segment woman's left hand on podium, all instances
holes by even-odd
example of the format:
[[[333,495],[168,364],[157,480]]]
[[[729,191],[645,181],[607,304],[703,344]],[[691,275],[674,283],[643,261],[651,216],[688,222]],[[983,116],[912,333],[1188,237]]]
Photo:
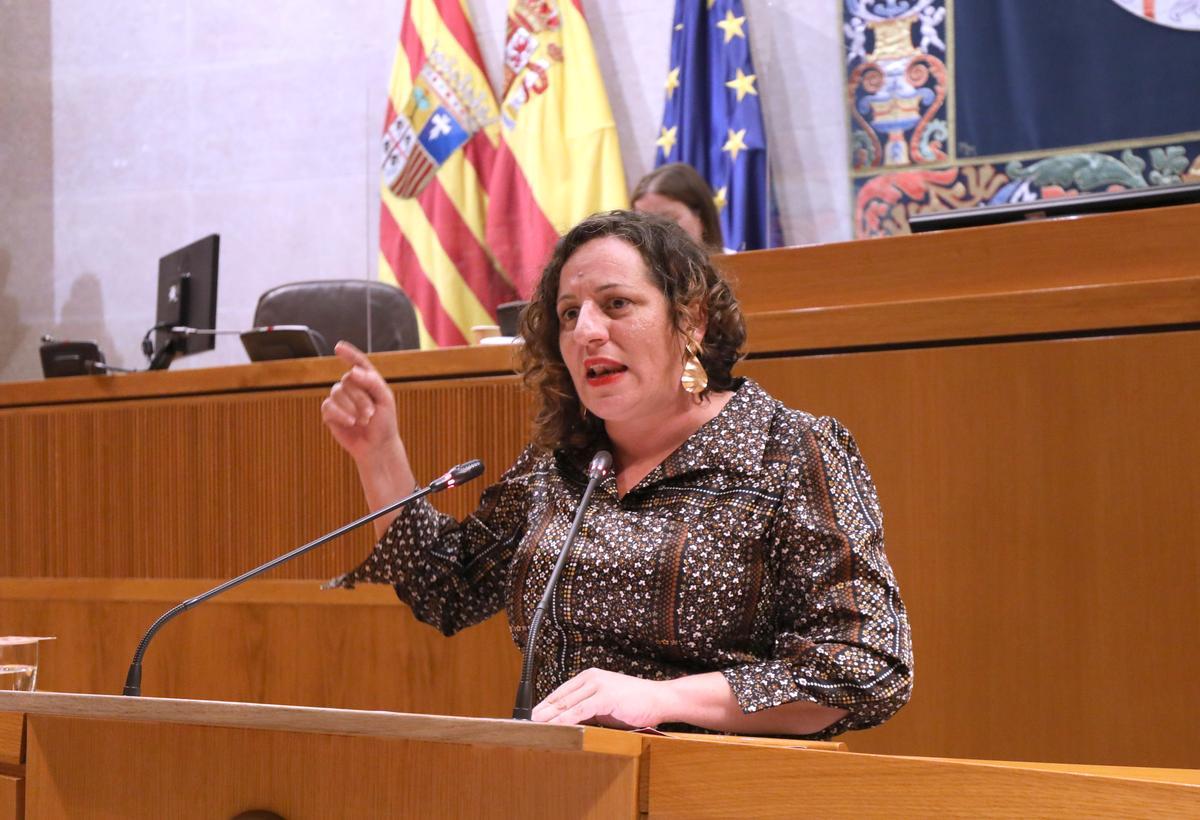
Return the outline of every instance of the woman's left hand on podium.
[[[654,726],[666,720],[665,712],[671,694],[664,683],[642,679],[614,672],[592,668],[580,673],[562,685],[534,708],[532,715],[533,721],[569,725],[586,723],[617,728],[638,728]]]

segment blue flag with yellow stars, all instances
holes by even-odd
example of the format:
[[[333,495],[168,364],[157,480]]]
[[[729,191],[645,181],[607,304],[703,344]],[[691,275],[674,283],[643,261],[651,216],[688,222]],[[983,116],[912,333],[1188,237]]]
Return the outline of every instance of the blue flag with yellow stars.
[[[751,59],[747,19],[741,0],[676,0],[669,70],[665,86],[664,114],[656,144],[655,167],[670,162],[685,162],[696,168],[714,190],[726,247],[735,250],[763,249],[781,244],[774,201],[770,190],[766,140],[761,111],[758,81]]]

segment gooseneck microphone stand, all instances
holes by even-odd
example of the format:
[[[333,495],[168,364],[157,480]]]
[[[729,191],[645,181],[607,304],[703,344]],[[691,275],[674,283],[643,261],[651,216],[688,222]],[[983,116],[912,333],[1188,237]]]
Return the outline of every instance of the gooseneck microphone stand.
[[[439,492],[469,481],[482,474],[484,467],[480,460],[471,460],[455,467],[425,487],[418,489],[401,499],[351,522],[330,533],[263,564],[206,592],[182,602],[162,615],[150,626],[137,647],[128,671],[123,693],[127,696],[141,696],[142,659],[151,640],[161,627],[178,615],[277,566],[306,553],[346,533],[432,493]]]
[[[557,561],[545,588],[544,593],[531,619],[523,656],[521,679],[518,686],[513,714],[513,720],[531,720],[533,705],[533,686],[536,651],[536,641],[542,621],[551,602],[557,583],[566,563],[568,555],[581,527],[591,497],[596,486],[608,471],[612,463],[612,456],[608,451],[600,450],[593,456],[588,469],[589,478],[570,530],[560,549]]]

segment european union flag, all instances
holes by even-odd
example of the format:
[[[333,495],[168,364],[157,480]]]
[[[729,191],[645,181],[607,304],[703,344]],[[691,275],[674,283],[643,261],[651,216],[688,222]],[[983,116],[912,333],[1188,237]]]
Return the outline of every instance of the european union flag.
[[[751,60],[747,19],[741,0],[676,0],[670,59],[663,119],[656,145],[655,166],[678,161],[693,165],[714,189],[726,247],[738,250],[762,249],[779,244],[776,214],[770,189],[768,163],[758,84]]]

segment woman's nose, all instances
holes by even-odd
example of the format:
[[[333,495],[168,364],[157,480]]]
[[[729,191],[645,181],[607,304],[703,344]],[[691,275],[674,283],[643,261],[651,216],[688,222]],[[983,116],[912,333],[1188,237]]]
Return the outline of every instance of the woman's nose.
[[[585,345],[595,342],[604,342],[607,338],[607,317],[595,303],[588,301],[580,307],[574,330],[574,333],[577,343]]]

